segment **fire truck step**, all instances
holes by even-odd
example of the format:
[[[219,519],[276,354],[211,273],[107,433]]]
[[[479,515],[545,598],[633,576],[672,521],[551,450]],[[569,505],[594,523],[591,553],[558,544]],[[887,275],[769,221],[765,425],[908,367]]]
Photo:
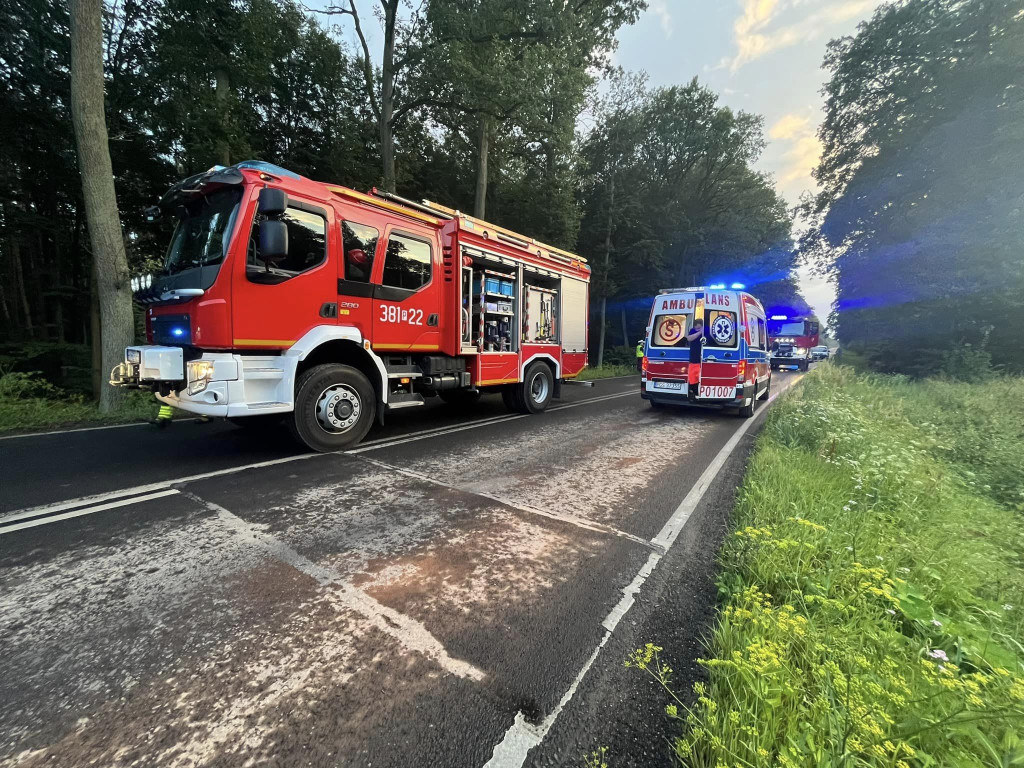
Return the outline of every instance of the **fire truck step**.
[[[423,396],[418,393],[390,393],[388,399],[389,401],[387,405],[388,410],[420,406],[425,404]]]

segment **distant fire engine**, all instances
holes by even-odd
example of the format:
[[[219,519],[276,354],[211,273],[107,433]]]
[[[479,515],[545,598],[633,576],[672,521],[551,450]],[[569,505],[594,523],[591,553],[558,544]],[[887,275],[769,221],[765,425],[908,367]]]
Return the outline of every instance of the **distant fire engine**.
[[[806,372],[812,358],[810,350],[819,345],[819,321],[812,317],[776,312],[771,312],[768,321],[768,331],[771,342],[771,363],[773,371],[784,366],[794,366]]]
[[[423,405],[425,397],[439,396],[448,402],[469,402],[485,391],[500,391],[508,408],[529,414],[544,410],[558,394],[562,380],[577,376],[586,366],[590,269],[581,257],[437,204],[417,203],[375,189],[371,194],[313,181],[268,163],[249,161],[227,168],[219,166],[174,185],[150,215],[173,214],[178,219],[161,273],[133,279],[135,298],[146,307],[147,345],[127,348],[124,362],[111,373],[111,385],[153,389],[161,401],[188,411],[252,424],[287,417],[294,433],[309,449],[335,451],[358,442],[383,412]]]

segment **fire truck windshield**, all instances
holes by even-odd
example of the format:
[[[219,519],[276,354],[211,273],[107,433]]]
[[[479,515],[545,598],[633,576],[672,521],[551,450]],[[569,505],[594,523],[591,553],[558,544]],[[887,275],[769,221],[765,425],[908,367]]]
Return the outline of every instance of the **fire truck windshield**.
[[[174,231],[165,259],[164,274],[174,275],[196,267],[218,266],[224,259],[233,230],[241,196],[241,188],[229,187],[215,191],[208,195],[194,198],[185,204],[185,214],[179,221]]]
[[[786,322],[782,321],[770,321],[768,323],[768,329],[769,335],[773,337],[784,336],[805,336],[805,321],[803,320]]]

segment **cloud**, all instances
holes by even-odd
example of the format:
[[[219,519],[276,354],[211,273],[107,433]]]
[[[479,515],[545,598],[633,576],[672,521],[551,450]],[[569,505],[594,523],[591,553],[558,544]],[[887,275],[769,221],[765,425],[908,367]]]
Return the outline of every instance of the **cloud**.
[[[822,145],[816,133],[815,127],[808,116],[789,112],[773,124],[767,133],[771,139],[789,144],[783,155],[784,163],[778,173],[778,181],[787,199],[795,200],[800,193],[808,189],[814,189],[816,185],[811,174],[820,160]]]
[[[878,0],[740,0],[742,10],[733,27],[736,50],[735,55],[723,58],[718,66],[729,68],[733,73],[745,65],[775,51],[817,39],[829,33],[835,25],[865,16],[878,4]]]
[[[666,38],[671,37],[672,31],[672,18],[668,9],[667,0],[649,0],[648,9],[658,17],[660,26],[664,32]]]

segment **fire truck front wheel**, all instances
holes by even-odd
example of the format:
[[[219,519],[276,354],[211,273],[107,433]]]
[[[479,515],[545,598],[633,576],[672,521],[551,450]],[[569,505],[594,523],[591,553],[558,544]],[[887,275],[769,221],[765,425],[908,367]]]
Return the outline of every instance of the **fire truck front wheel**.
[[[366,434],[374,421],[376,408],[376,395],[372,385],[363,373],[353,367],[339,364],[326,364],[313,367],[301,374],[297,383],[294,411],[290,426],[295,437],[310,449],[321,452],[337,451],[358,443]]]

